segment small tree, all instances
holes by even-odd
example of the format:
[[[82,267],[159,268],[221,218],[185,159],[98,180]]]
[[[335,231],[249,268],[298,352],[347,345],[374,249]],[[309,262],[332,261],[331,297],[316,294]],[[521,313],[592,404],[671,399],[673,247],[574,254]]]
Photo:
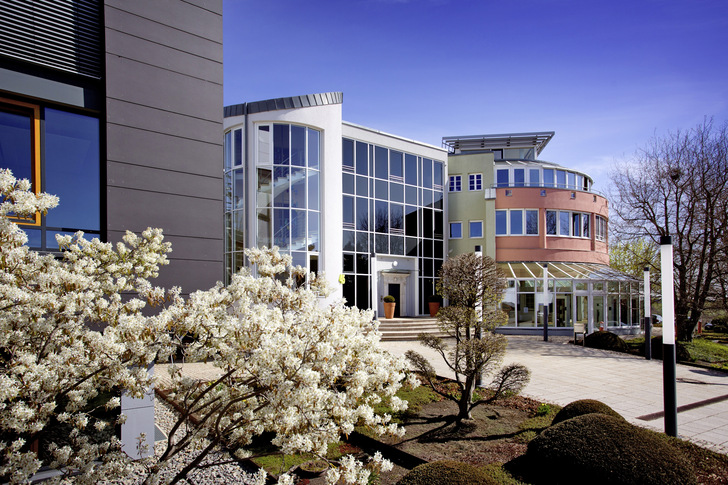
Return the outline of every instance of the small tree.
[[[472,409],[481,404],[494,401],[505,394],[518,393],[528,383],[529,373],[525,367],[518,365],[508,366],[498,373],[492,384],[495,392],[491,398],[474,401],[473,396],[477,382],[482,375],[492,373],[501,363],[506,351],[507,339],[502,335],[495,334],[492,330],[506,321],[507,316],[499,307],[505,288],[505,278],[492,258],[469,253],[450,259],[442,266],[437,288],[440,295],[449,300],[450,305],[440,310],[438,317],[440,329],[454,339],[454,345],[437,336],[424,334],[419,337],[422,343],[438,352],[455,375],[455,379],[460,392],[458,396],[440,391],[434,381],[435,373],[430,363],[421,355],[413,351],[407,351],[406,356],[412,364],[424,377],[436,392],[458,404],[457,420],[470,419]]]

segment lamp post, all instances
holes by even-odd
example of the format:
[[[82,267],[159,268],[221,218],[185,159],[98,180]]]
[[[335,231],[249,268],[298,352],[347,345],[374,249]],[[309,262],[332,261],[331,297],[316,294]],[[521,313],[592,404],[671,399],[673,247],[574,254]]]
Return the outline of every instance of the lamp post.
[[[676,360],[675,337],[674,296],[673,271],[673,248],[670,236],[662,236],[660,240],[661,250],[662,309],[663,313],[663,386],[665,433],[670,436],[677,437],[677,408],[676,385]]]
[[[651,306],[650,272],[648,267],[644,267],[644,325],[645,335],[645,356],[646,360],[651,360]]]
[[[548,305],[548,263],[543,263],[543,302],[544,300],[543,313],[544,322],[543,329],[543,337],[544,341],[548,342],[548,312],[549,314]]]

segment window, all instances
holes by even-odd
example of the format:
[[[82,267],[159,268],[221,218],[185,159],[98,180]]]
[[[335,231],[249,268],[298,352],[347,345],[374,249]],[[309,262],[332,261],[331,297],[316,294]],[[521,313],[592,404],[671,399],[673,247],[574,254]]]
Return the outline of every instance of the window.
[[[570,212],[560,211],[559,214],[559,235],[564,236],[570,236]]]
[[[450,225],[450,238],[453,239],[458,239],[462,238],[462,223],[460,222],[451,222]]]
[[[570,237],[590,238],[590,214],[585,213],[562,211],[549,211],[546,212],[547,235],[572,236]]]
[[[99,119],[89,116],[39,105],[0,99],[0,168],[9,168],[15,177],[29,180],[32,192],[37,193],[43,191],[59,196],[59,205],[42,218],[40,213],[17,220],[28,236],[28,246],[37,249],[53,251],[59,249],[55,240],[55,234],[70,234],[80,230],[93,235],[100,235],[101,192],[100,187],[100,146]]]
[[[538,169],[529,169],[529,185],[532,186],[539,186],[540,184],[540,170]]]
[[[543,185],[546,187],[553,187],[554,185],[554,170],[552,169],[544,169],[543,172]]]
[[[538,221],[539,211],[537,210],[526,210],[526,235],[538,235],[539,231],[538,230],[538,225],[539,225]]]
[[[546,214],[547,235],[557,235],[557,215],[556,211],[547,211]]]
[[[598,240],[607,241],[607,221],[604,217],[597,215],[595,219],[595,238]]]
[[[579,237],[581,237],[582,233],[581,234],[582,229],[581,220],[582,214],[578,213],[573,213],[572,216],[572,236]]]
[[[478,191],[482,190],[482,174],[469,174],[469,190],[472,191]]]
[[[483,238],[483,225],[482,221],[469,221],[469,238]]]
[[[509,170],[507,169],[498,169],[496,173],[497,188],[498,187],[508,187],[509,185]]]
[[[452,192],[460,192],[461,190],[461,176],[459,175],[454,175],[449,177],[449,191]]]
[[[557,180],[557,184],[558,188],[565,188],[567,187],[566,182],[566,172],[562,170],[557,170],[556,172]]]
[[[514,178],[514,186],[517,187],[524,187],[525,185],[525,169],[515,169],[513,170]]]
[[[496,210],[496,235],[508,235],[507,228],[507,210]]]
[[[523,235],[523,211],[519,210],[510,210],[510,235]]]

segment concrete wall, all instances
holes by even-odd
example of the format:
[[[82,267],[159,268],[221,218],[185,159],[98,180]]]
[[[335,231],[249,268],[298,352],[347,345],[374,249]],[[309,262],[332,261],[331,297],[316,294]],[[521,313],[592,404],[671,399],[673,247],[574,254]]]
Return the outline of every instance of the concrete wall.
[[[105,0],[106,126],[106,226],[108,241],[118,241],[127,229],[138,232],[150,226],[163,228],[166,238],[173,246],[169,266],[162,269],[157,284],[168,287],[178,285],[186,292],[207,288],[223,278],[222,136],[223,98],[222,0],[193,0],[185,2],[172,0]]]

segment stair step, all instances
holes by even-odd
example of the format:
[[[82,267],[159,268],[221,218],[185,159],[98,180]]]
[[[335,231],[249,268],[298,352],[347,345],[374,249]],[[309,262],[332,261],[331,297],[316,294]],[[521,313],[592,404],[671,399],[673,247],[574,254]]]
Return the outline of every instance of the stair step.
[[[379,320],[379,330],[382,335],[382,341],[391,341],[396,340],[400,341],[417,340],[420,333],[425,333],[447,338],[447,335],[441,331],[435,318],[402,318],[400,319],[391,319]]]

